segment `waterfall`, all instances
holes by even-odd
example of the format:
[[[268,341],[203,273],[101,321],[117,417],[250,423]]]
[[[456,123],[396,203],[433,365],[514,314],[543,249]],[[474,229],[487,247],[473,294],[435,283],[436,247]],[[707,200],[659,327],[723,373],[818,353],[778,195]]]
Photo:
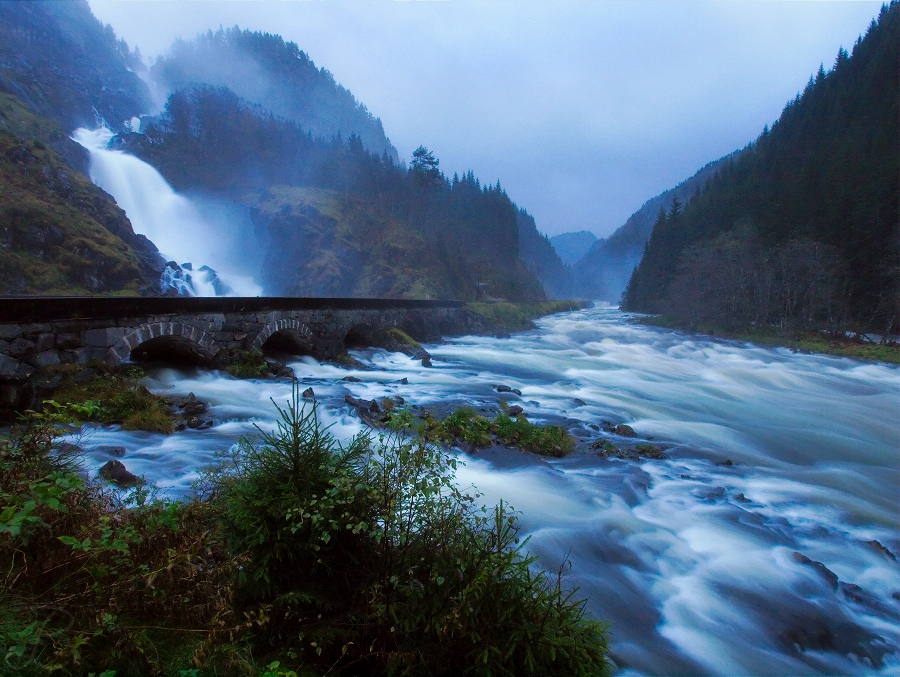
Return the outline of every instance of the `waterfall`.
[[[166,258],[178,262],[180,266],[166,268],[160,286],[174,288],[183,294],[197,296],[259,296],[264,292],[249,274],[234,264],[241,259],[228,254],[231,247],[230,226],[207,219],[190,199],[175,192],[156,169],[134,156],[107,147],[114,133],[104,127],[94,130],[82,128],[74,132],[73,139],[88,150],[90,157],[90,177],[94,183],[112,195],[129,218],[135,231],[149,238]]]

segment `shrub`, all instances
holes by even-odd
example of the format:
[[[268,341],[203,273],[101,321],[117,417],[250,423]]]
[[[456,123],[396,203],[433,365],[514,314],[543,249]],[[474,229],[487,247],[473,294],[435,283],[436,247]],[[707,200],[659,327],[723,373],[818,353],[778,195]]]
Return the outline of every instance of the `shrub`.
[[[453,483],[457,459],[420,438],[408,438],[394,430],[374,439],[359,436],[343,448],[319,426],[314,408],[304,411],[297,394],[280,413],[278,428],[255,444],[242,444],[226,466],[206,478],[207,495],[217,510],[225,542],[232,552],[246,558],[237,588],[238,614],[254,621],[255,640],[319,667],[360,674],[493,674],[607,674],[605,627],[584,617],[583,604],[563,589],[562,577],[539,572],[519,541],[515,516],[504,503],[489,511],[478,508],[477,497],[463,492]],[[472,411],[458,415],[461,425],[483,429]]]
[[[80,478],[76,460],[53,449],[61,414],[32,412],[7,438],[0,438],[0,627],[1,676],[115,671],[115,675],[378,674],[431,675],[608,674],[605,626],[584,618],[584,606],[563,588],[561,571],[554,577],[537,570],[518,538],[515,516],[504,503],[489,511],[453,483],[457,459],[423,440],[391,432],[376,439],[361,435],[342,447],[317,422],[315,406],[305,411],[296,382],[293,399],[281,410],[276,430],[238,446],[223,467],[207,473],[200,488],[204,499],[185,503],[158,500],[145,488],[123,496]]]

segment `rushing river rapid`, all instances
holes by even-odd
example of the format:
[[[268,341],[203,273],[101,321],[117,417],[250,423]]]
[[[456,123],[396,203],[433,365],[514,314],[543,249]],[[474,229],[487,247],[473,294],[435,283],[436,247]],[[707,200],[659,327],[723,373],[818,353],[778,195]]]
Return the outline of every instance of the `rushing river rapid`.
[[[507,338],[464,337],[425,347],[435,358],[430,370],[404,355],[372,350],[351,353],[372,370],[347,370],[300,357],[291,365],[304,386],[315,390],[321,419],[340,440],[363,429],[359,420],[344,402],[345,393],[368,399],[398,395],[416,406],[464,402],[493,413],[500,397],[523,407],[532,422],[565,422],[582,443],[565,459],[548,459],[501,447],[465,454],[458,482],[477,487],[488,505],[504,499],[521,512],[522,533],[531,536],[528,547],[544,567],[554,570],[568,556],[570,585],[577,585],[591,616],[610,621],[612,655],[623,674],[803,675],[808,674],[900,674],[900,469],[900,368],[709,339],[638,325],[616,309],[600,306],[541,319],[537,329]],[[245,435],[275,426],[272,398],[281,403],[290,397],[291,383],[271,380],[240,381],[218,372],[188,372],[159,368],[146,381],[151,389],[176,396],[191,392],[210,403],[214,428],[163,435],[124,432],[115,427],[89,429],[80,440],[92,472],[111,457],[99,445],[124,445],[126,466],[172,495],[188,494],[197,469],[215,462],[215,454]],[[604,421],[627,424],[665,450],[666,460],[600,458],[589,444],[602,436],[626,447],[629,441],[595,430]],[[521,397],[495,391],[497,383],[521,390]],[[341,381],[350,374],[360,382]]]

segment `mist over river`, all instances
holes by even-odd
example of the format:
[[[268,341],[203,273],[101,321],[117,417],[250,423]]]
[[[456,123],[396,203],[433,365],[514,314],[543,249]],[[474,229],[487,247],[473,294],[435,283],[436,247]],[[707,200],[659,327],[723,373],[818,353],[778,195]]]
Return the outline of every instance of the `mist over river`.
[[[635,324],[615,308],[600,306],[541,319],[537,329],[507,338],[464,337],[425,347],[435,358],[431,370],[404,355],[375,350],[351,352],[372,370],[347,370],[301,357],[291,364],[304,386],[314,388],[321,417],[338,439],[346,439],[363,428],[344,401],[345,393],[368,399],[398,395],[414,405],[470,404],[493,413],[500,397],[523,407],[532,422],[565,422],[583,443],[566,459],[548,459],[501,447],[465,455],[458,482],[479,488],[487,505],[505,499],[521,512],[522,531],[543,567],[554,570],[567,555],[571,564],[568,578],[595,618],[610,620],[613,658],[625,674],[801,675],[806,674],[900,674],[900,519],[900,368],[709,339]],[[124,464],[172,495],[188,494],[196,471],[244,435],[275,426],[271,398],[284,403],[292,387],[287,381],[239,381],[221,372],[154,370],[146,385],[174,396],[192,392],[209,403],[216,426],[204,431],[187,430],[167,436],[96,427],[82,437],[91,473],[111,457],[97,445],[125,446]],[[667,459],[634,461],[599,457],[589,444],[602,436],[626,447],[628,441],[593,429],[604,421],[627,424],[665,450]],[[521,397],[495,391],[497,383],[521,390]],[[341,381],[350,374],[361,382]]]

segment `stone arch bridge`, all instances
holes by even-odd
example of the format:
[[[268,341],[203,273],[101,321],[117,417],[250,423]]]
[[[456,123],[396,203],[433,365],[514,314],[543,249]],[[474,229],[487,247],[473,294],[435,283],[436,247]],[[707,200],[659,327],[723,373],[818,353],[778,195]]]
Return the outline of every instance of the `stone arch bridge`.
[[[201,363],[220,364],[224,356],[242,351],[273,348],[297,354],[310,354],[321,360],[337,357],[349,347],[374,346],[386,330],[397,327],[419,341],[435,340],[443,335],[467,332],[471,326],[471,315],[465,311],[463,302],[376,299],[262,298],[5,297],[0,299],[0,384],[27,380],[37,369],[61,363],[83,364],[100,360],[113,367],[129,359],[174,353]]]

